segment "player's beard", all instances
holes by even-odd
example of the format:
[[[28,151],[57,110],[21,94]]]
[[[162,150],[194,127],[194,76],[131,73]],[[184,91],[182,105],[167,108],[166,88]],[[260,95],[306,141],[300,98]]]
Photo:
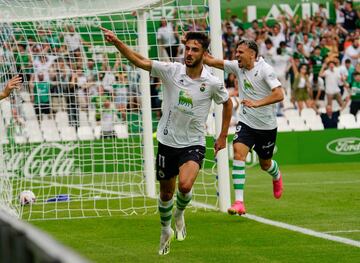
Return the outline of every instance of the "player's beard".
[[[193,68],[197,66],[201,63],[202,59],[203,58],[198,58],[200,59],[193,59],[190,63],[186,58],[185,61],[185,65],[188,67]]]

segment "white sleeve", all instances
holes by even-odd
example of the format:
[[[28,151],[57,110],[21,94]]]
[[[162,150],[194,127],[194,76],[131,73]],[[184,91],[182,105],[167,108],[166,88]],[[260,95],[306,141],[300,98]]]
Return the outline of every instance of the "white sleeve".
[[[171,74],[171,73],[174,63],[165,62],[161,62],[154,60],[152,60],[151,75],[151,76],[155,77],[159,77],[160,79],[165,80],[169,78]]]
[[[216,104],[221,104],[225,102],[229,99],[229,95],[228,92],[221,81],[219,79],[213,86],[213,95],[212,97]]]
[[[265,82],[268,84],[271,89],[273,89],[277,87],[281,86],[281,84],[276,75],[274,70],[272,66],[268,65],[264,68],[263,74]]]
[[[236,74],[239,68],[238,65],[238,61],[236,60],[224,60],[224,71],[229,72],[227,73],[232,73]]]

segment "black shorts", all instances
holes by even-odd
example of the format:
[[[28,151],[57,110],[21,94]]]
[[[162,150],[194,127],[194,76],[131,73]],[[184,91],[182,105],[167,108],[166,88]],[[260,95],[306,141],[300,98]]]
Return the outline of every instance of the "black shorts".
[[[243,123],[239,122],[236,127],[236,131],[233,140],[233,144],[238,143],[243,143],[251,149],[253,148],[260,158],[266,160],[272,158],[276,140],[277,132],[277,128],[270,130],[264,130],[254,129]]]
[[[159,142],[158,145],[158,151],[156,159],[156,174],[157,180],[167,180],[179,174],[179,167],[183,164],[190,160],[194,161],[199,164],[200,168],[205,155],[205,150],[206,150],[204,146],[197,145],[183,148],[177,148],[171,147],[164,145]]]

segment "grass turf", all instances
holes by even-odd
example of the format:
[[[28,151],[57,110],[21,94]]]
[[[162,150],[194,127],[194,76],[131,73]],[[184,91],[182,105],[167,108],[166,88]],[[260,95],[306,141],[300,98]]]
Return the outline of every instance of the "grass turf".
[[[152,214],[124,217],[123,216],[67,220],[32,221],[32,223],[94,262],[285,262],[360,262],[360,249],[347,245],[305,235],[255,222],[248,219],[216,212],[199,210],[195,213],[190,210],[186,214],[188,237],[184,242],[172,242],[170,255],[160,257],[157,254],[160,230],[158,214]],[[256,215],[322,232],[360,230],[360,176],[359,163],[350,163],[346,164],[301,165],[281,166],[284,177],[285,191],[283,196],[279,201],[272,198],[271,179],[257,167],[246,169],[247,179],[245,192],[247,212]],[[360,241],[360,232],[353,231],[332,234]]]

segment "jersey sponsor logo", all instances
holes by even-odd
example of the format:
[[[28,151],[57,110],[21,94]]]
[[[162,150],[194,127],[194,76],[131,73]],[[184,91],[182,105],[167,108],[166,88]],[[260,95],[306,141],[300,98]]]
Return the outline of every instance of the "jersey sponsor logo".
[[[251,84],[248,80],[245,79],[244,82],[244,88],[246,92],[251,91],[249,90],[254,90],[253,86]]]
[[[360,154],[360,138],[356,137],[348,137],[346,138],[342,138],[334,140],[328,143],[326,147],[328,151],[334,154],[339,155],[353,155]]]
[[[170,109],[169,113],[165,126],[163,132],[164,135],[167,135],[168,133],[168,127],[170,123],[171,119],[172,112]]]
[[[179,98],[178,105],[184,106],[189,108],[193,108],[193,102],[191,96],[185,91],[181,90],[179,93]]]

